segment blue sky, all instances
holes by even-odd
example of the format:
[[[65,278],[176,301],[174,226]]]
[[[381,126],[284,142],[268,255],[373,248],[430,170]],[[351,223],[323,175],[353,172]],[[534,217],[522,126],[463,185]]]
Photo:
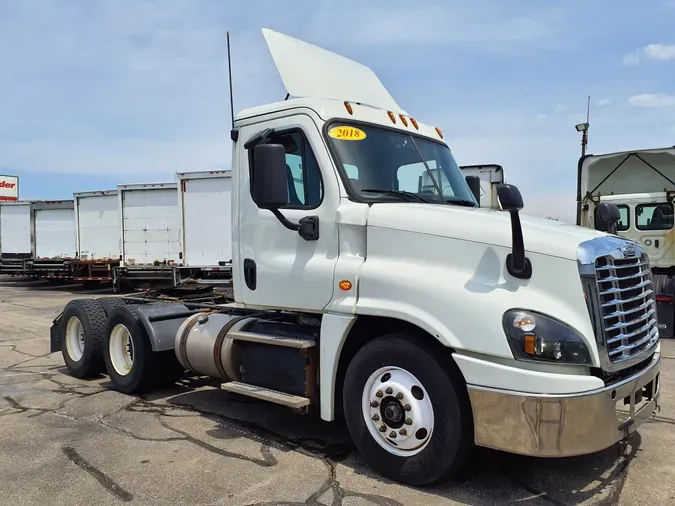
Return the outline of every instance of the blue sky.
[[[216,0],[2,0],[0,10],[0,173],[20,175],[22,198],[70,198],[73,191],[112,188],[116,183],[173,180],[175,172],[229,167],[230,153],[225,30],[232,32],[235,106],[239,109],[283,98],[284,92],[259,28],[269,27],[345,55],[372,67],[404,109],[423,122],[441,127],[460,164],[501,163],[508,181],[521,187],[527,212],[573,220],[580,139],[573,126],[585,119],[586,95],[592,95],[589,152],[598,152],[675,145],[675,1],[499,0],[450,1],[295,1],[289,2]]]

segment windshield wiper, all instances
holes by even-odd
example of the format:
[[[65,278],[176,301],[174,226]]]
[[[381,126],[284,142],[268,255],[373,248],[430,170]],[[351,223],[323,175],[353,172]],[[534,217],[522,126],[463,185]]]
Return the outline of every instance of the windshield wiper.
[[[381,193],[395,195],[403,197],[406,196],[410,196],[420,201],[425,203],[429,203],[429,201],[423,198],[417,194],[412,192],[404,191],[400,190],[382,189],[361,189],[360,192],[368,192]],[[409,201],[408,199],[405,200]]]
[[[469,207],[478,207],[475,202],[471,201],[472,200],[460,199],[445,199],[447,203],[457,205]]]

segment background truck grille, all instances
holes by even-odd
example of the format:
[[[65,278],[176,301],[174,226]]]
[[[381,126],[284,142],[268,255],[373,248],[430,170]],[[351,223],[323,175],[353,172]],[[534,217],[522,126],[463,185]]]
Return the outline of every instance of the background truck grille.
[[[654,345],[658,337],[655,296],[652,287],[652,277],[647,254],[638,257],[625,259],[617,259],[611,256],[601,256],[595,259],[595,273],[598,313],[596,320],[600,329],[610,363],[619,362],[636,356]]]

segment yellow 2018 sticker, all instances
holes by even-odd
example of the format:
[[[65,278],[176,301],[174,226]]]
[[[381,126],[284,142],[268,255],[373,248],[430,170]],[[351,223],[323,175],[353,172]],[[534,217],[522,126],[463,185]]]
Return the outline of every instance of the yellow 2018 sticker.
[[[330,129],[328,133],[329,136],[335,139],[353,141],[358,141],[362,140],[366,138],[366,133],[358,128],[351,126],[337,126]]]

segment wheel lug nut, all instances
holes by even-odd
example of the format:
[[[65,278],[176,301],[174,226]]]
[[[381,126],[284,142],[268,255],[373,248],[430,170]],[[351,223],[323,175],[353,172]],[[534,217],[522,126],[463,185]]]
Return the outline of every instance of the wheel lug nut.
[[[403,399],[403,394],[400,392],[396,394],[396,398],[400,400]]]
[[[385,392],[388,394],[391,394],[393,391],[391,387],[387,387],[389,388],[386,388]]]
[[[403,428],[399,430],[399,434],[402,436],[406,436],[407,434],[407,430],[404,428]]]
[[[411,406],[409,404],[405,404],[404,409],[405,411],[409,411],[411,410]]]
[[[372,416],[372,420],[375,421],[379,421],[380,418],[379,415],[375,414]]]
[[[377,407],[379,406],[379,402],[377,401],[372,401],[370,405],[372,406],[370,407]]]
[[[397,435],[395,431],[392,431],[389,435],[390,438],[396,438]]]
[[[383,393],[382,392],[378,390],[375,395],[379,398],[383,397]]]
[[[412,425],[413,422],[411,418],[406,418],[405,423],[405,424],[410,425]]]
[[[386,432],[386,427],[387,426],[383,425],[379,427],[379,431],[382,432]]]

